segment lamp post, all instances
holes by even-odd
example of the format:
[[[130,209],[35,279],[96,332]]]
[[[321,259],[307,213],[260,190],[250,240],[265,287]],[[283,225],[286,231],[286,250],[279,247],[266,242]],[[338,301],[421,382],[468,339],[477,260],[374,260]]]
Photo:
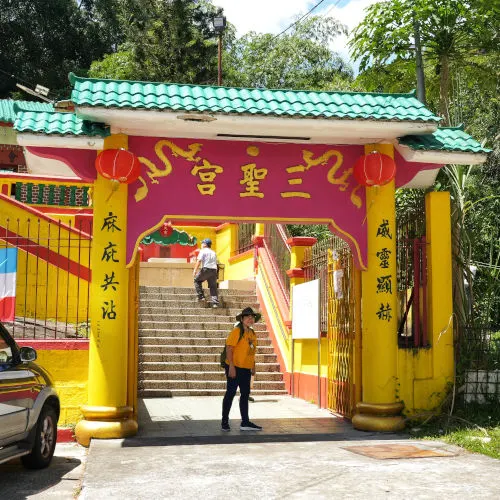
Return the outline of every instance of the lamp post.
[[[213,20],[214,31],[218,34],[218,85],[221,86],[222,84],[222,35],[225,29],[226,25],[226,18],[220,12]]]

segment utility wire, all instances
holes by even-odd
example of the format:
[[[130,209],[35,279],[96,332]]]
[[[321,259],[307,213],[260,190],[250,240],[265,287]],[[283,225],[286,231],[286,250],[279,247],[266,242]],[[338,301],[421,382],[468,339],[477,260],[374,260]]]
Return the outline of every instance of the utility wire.
[[[16,75],[5,71],[0,68],[0,72],[13,79],[13,80],[21,82],[30,86],[34,90],[36,86],[36,85],[31,82],[28,81],[23,79]]]
[[[307,17],[318,7],[326,0],[320,0],[319,2],[312,7],[309,11],[296,21],[291,24],[286,28],[278,34],[273,37],[269,42],[270,43],[280,36],[293,27],[298,24]],[[338,0],[337,3],[340,1],[341,0]]]

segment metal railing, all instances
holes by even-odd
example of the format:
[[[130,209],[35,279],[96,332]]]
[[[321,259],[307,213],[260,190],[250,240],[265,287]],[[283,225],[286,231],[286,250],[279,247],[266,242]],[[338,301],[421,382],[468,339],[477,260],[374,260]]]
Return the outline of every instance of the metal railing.
[[[252,238],[255,233],[255,224],[249,223],[238,224],[238,247],[236,251],[231,255],[237,255],[245,252],[254,248],[254,243],[252,242]]]
[[[320,324],[322,332],[327,332],[328,328],[328,251],[333,250],[350,256],[350,250],[347,244],[340,238],[332,234],[330,237],[315,244],[310,248],[305,248],[303,268],[306,281],[320,279]]]
[[[6,259],[13,259],[8,265],[11,276],[10,287],[15,282],[15,297],[12,310],[0,309],[3,324],[15,338],[50,339],[70,338],[81,339],[88,338],[90,327],[89,302],[91,275],[90,264],[92,220],[79,220],[76,227],[48,218],[6,219],[0,222],[0,254]],[[0,295],[4,297],[13,294],[5,280]]]
[[[277,224],[265,224],[264,229],[264,245],[269,254],[275,277],[288,304],[290,300],[290,281],[287,272],[290,268],[291,262],[291,249],[287,242],[290,236],[285,226]]]
[[[457,349],[457,371],[458,385],[463,396],[465,404],[477,403],[482,404],[487,403],[500,404],[500,326],[491,326],[469,327],[464,328],[459,339]]]
[[[396,225],[397,239],[397,279],[398,301],[398,339],[400,347],[428,347],[427,316],[427,244],[425,234],[425,208],[422,197],[422,204],[421,209],[406,219],[398,220]]]

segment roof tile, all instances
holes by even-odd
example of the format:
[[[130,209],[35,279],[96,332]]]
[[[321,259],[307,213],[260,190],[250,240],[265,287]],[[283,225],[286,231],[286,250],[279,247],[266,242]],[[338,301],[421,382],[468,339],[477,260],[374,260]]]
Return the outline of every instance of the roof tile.
[[[48,112],[44,111],[39,112],[35,111],[31,111],[17,110],[16,119],[14,125],[14,129],[19,132],[25,132],[49,134],[105,137],[110,134],[109,128],[105,124],[87,121],[83,120],[72,113]]]
[[[14,109],[14,105],[17,105],[28,111],[53,111],[54,109],[53,105],[49,103],[34,101],[28,101],[5,99],[0,99],[0,122],[15,123],[16,113]]]
[[[438,128],[433,134],[419,135],[411,135],[399,138],[399,143],[408,147],[414,150],[466,152],[467,153],[488,153],[492,150],[483,147],[480,143],[473,139],[471,136],[464,132],[462,126],[458,127]]]
[[[72,100],[77,106],[96,106],[159,110],[177,110],[274,115],[294,117],[302,117],[315,116],[323,118],[332,118],[411,121],[416,122],[437,122],[441,120],[416,99],[415,94],[381,94],[342,92],[323,92],[215,87],[194,85],[88,79],[71,74],[70,79],[73,85]]]

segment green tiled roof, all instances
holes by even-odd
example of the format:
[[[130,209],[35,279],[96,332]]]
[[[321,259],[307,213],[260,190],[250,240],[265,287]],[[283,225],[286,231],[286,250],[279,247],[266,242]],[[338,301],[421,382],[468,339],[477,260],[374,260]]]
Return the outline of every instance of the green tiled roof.
[[[0,122],[15,123],[16,113],[13,107],[16,105],[20,107],[24,110],[31,111],[53,111],[54,109],[53,105],[49,103],[42,102],[28,101],[14,100],[8,99],[0,99]]]
[[[74,87],[72,93],[71,100],[78,106],[95,106],[157,110],[167,110],[205,112],[215,112],[293,117],[297,118],[306,117],[424,122],[437,122],[441,119],[427,109],[413,94],[387,94],[344,92],[325,92],[214,87],[194,85],[91,79],[83,78],[70,73],[70,80]]]
[[[473,153],[488,153],[492,150],[484,148],[475,140],[471,136],[464,132],[461,126],[460,127],[438,128],[433,134],[419,135],[411,135],[400,138],[398,143],[409,147],[414,150],[434,150]]]
[[[96,136],[105,137],[110,135],[109,127],[102,123],[92,122],[83,120],[72,113],[48,112],[40,112],[19,110],[17,113],[14,129],[19,132],[25,132],[49,134],[86,136]]]

